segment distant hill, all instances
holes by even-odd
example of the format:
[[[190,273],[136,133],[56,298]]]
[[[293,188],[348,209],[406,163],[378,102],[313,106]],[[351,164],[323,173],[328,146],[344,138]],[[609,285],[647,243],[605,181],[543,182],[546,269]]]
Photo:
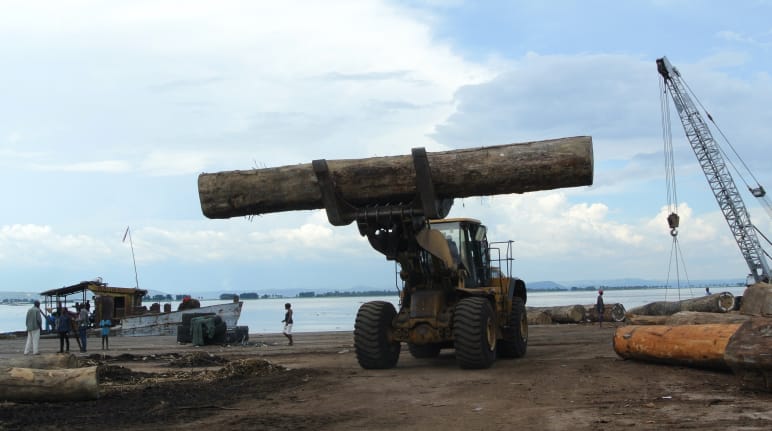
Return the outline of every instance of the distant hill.
[[[551,281],[547,281],[527,282],[526,280],[526,285],[528,290],[567,290],[568,288],[561,284]]]

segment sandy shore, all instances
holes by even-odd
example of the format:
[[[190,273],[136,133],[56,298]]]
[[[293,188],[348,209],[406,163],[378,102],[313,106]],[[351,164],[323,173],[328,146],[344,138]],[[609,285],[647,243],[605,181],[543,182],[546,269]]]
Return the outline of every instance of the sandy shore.
[[[397,367],[387,370],[363,370],[357,365],[351,332],[296,333],[294,346],[288,346],[282,334],[252,334],[247,345],[198,347],[177,344],[175,337],[111,337],[109,351],[99,350],[99,338],[91,338],[89,353],[76,355],[113,373],[105,373],[99,400],[74,403],[45,403],[43,410],[37,405],[5,403],[0,410],[0,430],[21,428],[35,421],[37,429],[102,426],[115,430],[189,430],[199,426],[215,429],[248,430],[490,430],[691,429],[710,430],[717,429],[772,430],[772,394],[744,390],[731,373],[727,373],[620,360],[611,345],[614,328],[589,325],[531,326],[528,351],[525,358],[499,361],[489,370],[460,370],[450,349],[435,359],[413,359],[404,347]],[[22,355],[24,338],[0,341],[0,359]],[[58,339],[41,340],[41,351],[58,351]],[[179,368],[180,359],[185,359],[186,367]]]

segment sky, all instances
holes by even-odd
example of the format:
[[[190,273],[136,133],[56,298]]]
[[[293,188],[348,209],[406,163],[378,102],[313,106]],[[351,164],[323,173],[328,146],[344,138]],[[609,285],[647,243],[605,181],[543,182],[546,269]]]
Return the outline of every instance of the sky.
[[[113,286],[134,286],[168,293],[394,289],[395,265],[370,247],[354,225],[333,227],[321,209],[217,220],[202,216],[196,181],[200,173],[284,166],[319,159],[348,159],[407,154],[416,146],[431,152],[585,135],[593,136],[594,185],[524,194],[457,199],[449,216],[478,218],[488,227],[489,241],[514,240],[514,273],[527,282],[637,278],[664,280],[744,279],[748,269],[687,142],[669,98],[680,224],[678,242],[683,258],[676,273],[669,232],[660,83],[654,60],[666,54],[762,185],[772,190],[769,153],[772,133],[772,0],[704,3],[696,0],[604,1],[443,1],[439,0],[273,1],[2,1],[0,8],[0,291],[42,291],[100,277]],[[735,176],[755,225],[769,237],[772,232],[770,217]]]

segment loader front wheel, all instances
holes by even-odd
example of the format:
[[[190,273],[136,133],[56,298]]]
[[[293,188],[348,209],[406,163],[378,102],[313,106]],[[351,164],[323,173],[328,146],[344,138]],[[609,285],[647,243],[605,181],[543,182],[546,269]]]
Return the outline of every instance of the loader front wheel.
[[[457,360],[462,368],[471,369],[480,369],[489,368],[496,359],[496,321],[489,301],[481,297],[463,298],[456,306],[453,320],[454,342]]]
[[[525,306],[523,299],[515,296],[512,300],[512,308],[508,325],[504,330],[504,338],[498,341],[498,352],[500,357],[505,358],[519,358],[525,355],[527,349],[528,327],[527,316]]]
[[[354,342],[357,359],[361,367],[367,369],[385,369],[394,367],[398,360],[401,347],[399,342],[392,340],[391,334],[392,322],[396,315],[396,310],[390,302],[382,301],[373,301],[364,304],[360,307],[356,318],[354,332]]]

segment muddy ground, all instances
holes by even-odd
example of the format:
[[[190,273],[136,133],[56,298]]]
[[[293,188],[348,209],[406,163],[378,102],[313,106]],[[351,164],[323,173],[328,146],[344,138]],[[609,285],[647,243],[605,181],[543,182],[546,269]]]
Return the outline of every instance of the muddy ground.
[[[174,337],[112,337],[110,351],[97,350],[99,338],[90,339],[90,352],[78,355],[84,364],[99,364],[100,398],[94,401],[36,404],[0,402],[0,431],[21,429],[184,430],[500,430],[611,430],[712,429],[772,430],[772,394],[744,389],[730,373],[620,360],[612,350],[613,327],[587,325],[531,326],[528,351],[524,359],[500,360],[489,370],[459,370],[451,349],[434,359],[413,359],[404,347],[397,367],[389,370],[363,370],[357,365],[350,332],[295,334],[296,344],[289,347],[281,334],[252,335],[246,345],[196,347],[177,344]],[[0,340],[0,364],[4,358],[22,355],[24,338]],[[42,339],[42,352],[57,351],[58,340]]]

